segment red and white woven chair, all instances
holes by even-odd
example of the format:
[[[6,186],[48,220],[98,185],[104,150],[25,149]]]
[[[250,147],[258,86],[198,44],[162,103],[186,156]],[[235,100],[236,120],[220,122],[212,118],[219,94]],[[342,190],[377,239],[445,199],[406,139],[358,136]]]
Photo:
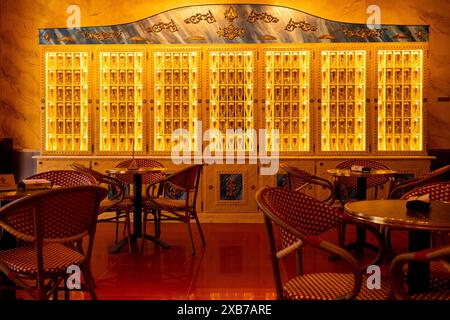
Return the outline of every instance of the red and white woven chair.
[[[394,298],[400,300],[450,300],[450,289],[449,287],[438,290],[431,288],[430,291],[412,295],[408,295],[405,285],[404,268],[407,263],[412,261],[421,262],[429,262],[431,268],[433,262],[445,261],[447,264],[447,271],[450,272],[450,245],[441,247],[417,252],[399,254],[392,262],[390,268],[390,273],[392,284],[392,289]]]
[[[450,182],[440,182],[426,185],[415,189],[403,195],[402,199],[406,200],[411,197],[416,196],[420,196],[425,194],[429,194],[431,200],[439,201],[450,202]],[[446,289],[450,289],[450,263],[443,260],[433,260],[430,264],[430,281],[429,286],[432,290],[436,290],[444,288]],[[450,238],[448,233],[442,232],[438,233],[432,234],[432,241],[434,247],[444,246],[450,244]],[[387,228],[385,236],[386,246],[388,249],[391,257],[395,256],[392,246],[391,235],[392,231],[398,231],[402,229],[397,229]],[[405,273],[408,271],[405,268]]]
[[[290,165],[286,163],[281,163],[280,166],[281,169],[287,172],[288,176],[289,186],[291,190],[301,191],[311,186],[317,186],[324,189],[328,191],[327,197],[323,201],[329,204],[333,204],[334,200],[334,189],[333,184],[329,181],[323,178],[319,177],[299,168]]]
[[[399,199],[408,192],[425,185],[439,182],[443,182],[448,181],[448,175],[450,172],[450,165],[448,165],[432,171],[409,180],[408,180],[392,189],[389,194],[389,199]]]
[[[85,173],[75,171],[67,170],[58,170],[52,171],[44,172],[31,176],[25,179],[45,179],[51,182],[51,186],[68,187],[72,186],[89,185],[96,185],[97,183],[94,177]]]
[[[334,188],[336,195],[344,208],[344,203],[350,199],[350,191],[357,189],[357,177],[346,177],[337,177],[334,181]],[[348,160],[341,163],[336,166],[336,169],[350,169],[354,166],[360,166],[378,170],[390,170],[390,168],[382,163],[378,162],[379,161],[355,159],[356,160]],[[391,189],[392,178],[385,176],[379,176],[375,175],[367,177],[367,190],[374,189],[374,198],[376,199],[378,195],[378,189],[388,183],[388,188]],[[346,224],[343,220],[339,226],[339,242],[341,246],[345,246],[345,236]],[[383,248],[381,246],[379,250],[380,252]],[[345,195],[345,200],[343,196],[343,195]]]
[[[95,170],[89,168],[77,163],[74,163],[70,166],[76,171],[81,172],[94,177],[98,185],[106,187],[110,192],[108,198],[101,202],[99,208],[99,214],[97,222],[115,222],[115,238],[114,243],[117,244],[119,226],[122,218],[125,218],[125,231],[127,232],[128,242],[128,248],[130,253],[132,252],[131,243],[130,213],[133,209],[132,199],[124,197],[125,191],[125,184],[113,177],[105,175]],[[106,216],[110,212],[116,214],[112,217]]]
[[[199,221],[196,209],[196,203],[203,164],[200,165],[193,165],[174,173],[159,181],[157,183],[161,185],[162,189],[170,185],[179,191],[185,193],[185,199],[174,199],[166,197],[162,194],[156,197],[151,193],[153,186],[149,185],[147,188],[147,196],[150,202],[152,202],[156,213],[155,218],[157,221],[156,223],[158,226],[161,220],[174,220],[182,222],[186,224],[192,247],[192,254],[195,255],[195,248],[190,225],[191,218],[195,220],[200,234],[203,246],[206,245],[205,237]],[[146,230],[146,223],[148,220],[148,211],[144,217],[144,237]],[[145,241],[143,239],[141,250],[144,250],[144,245]],[[155,238],[159,239],[160,235],[158,231]]]
[[[365,268],[361,266],[352,255],[342,248],[322,239],[318,235],[329,230],[337,225],[341,218],[339,211],[324,203],[300,192],[283,188],[267,187],[257,191],[256,198],[257,204],[263,210],[268,237],[276,290],[278,299],[307,300],[348,300],[352,299],[367,300],[380,300],[388,299],[390,295],[390,287],[388,282],[384,282],[380,290],[370,290],[365,284],[365,279],[362,274]],[[282,283],[279,261],[302,246],[309,246],[340,258],[350,269],[350,273],[322,273],[300,274]],[[277,247],[273,225],[274,224],[279,228],[281,239],[281,247]],[[375,228],[368,227],[371,231],[376,232]]]
[[[4,273],[18,288],[26,290],[34,299],[48,299],[57,292],[60,284],[65,282],[68,268],[74,265],[79,266],[84,277],[85,289],[89,292],[92,299],[96,299],[95,284],[90,268],[90,263],[96,227],[96,223],[99,204],[107,194],[107,190],[100,186],[87,186],[65,187],[43,192],[17,200],[0,209],[0,227],[7,231],[22,242],[22,246],[0,252],[0,272]],[[85,237],[89,238],[87,250],[83,251],[82,242]]]

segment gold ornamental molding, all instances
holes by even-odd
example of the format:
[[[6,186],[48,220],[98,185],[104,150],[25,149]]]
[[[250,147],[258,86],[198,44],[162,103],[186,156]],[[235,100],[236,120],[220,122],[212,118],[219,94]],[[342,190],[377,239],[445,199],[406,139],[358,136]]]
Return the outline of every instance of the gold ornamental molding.
[[[79,35],[80,34],[86,39],[92,40],[93,39],[97,40],[102,41],[110,39],[120,39],[124,36],[122,31],[104,32],[100,31],[96,32],[82,31],[78,31]]]
[[[231,6],[226,10],[226,11],[224,15],[227,20],[231,23],[237,18],[238,18],[238,14],[236,10],[236,9]]]
[[[205,21],[210,24],[217,22],[214,16],[209,9],[208,13],[204,14],[198,13],[190,17],[185,19],[184,22],[187,24],[197,24],[201,22],[201,21]]]
[[[287,31],[291,32],[298,28],[304,31],[316,31],[317,29],[317,27],[305,21],[302,21],[296,22],[291,18],[285,29]]]
[[[266,23],[276,23],[280,20],[279,19],[265,12],[260,13],[256,13],[253,9],[247,19],[247,21],[250,23],[254,23],[260,20],[264,21]]]
[[[147,28],[147,32],[152,33],[158,33],[164,30],[167,30],[173,33],[178,31],[178,29],[173,20],[171,18],[170,22],[166,23],[161,22],[152,26]]]
[[[366,39],[370,37],[382,37],[386,29],[382,28],[383,29],[371,29],[367,28],[363,29],[351,30],[343,27],[342,31],[346,36],[351,37],[355,37],[359,38]]]
[[[238,28],[236,27],[232,24],[225,28],[219,28],[219,30],[217,32],[218,35],[222,37],[226,38],[230,40],[233,40],[246,34],[246,30],[243,28]]]

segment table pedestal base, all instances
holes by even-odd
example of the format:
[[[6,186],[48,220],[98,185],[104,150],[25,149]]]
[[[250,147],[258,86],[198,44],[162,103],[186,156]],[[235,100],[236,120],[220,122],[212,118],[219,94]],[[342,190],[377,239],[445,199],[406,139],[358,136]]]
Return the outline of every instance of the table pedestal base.
[[[110,248],[109,253],[114,254],[119,253],[124,246],[128,245],[128,238],[125,238],[121,240],[116,244]],[[166,243],[150,235],[145,235],[144,239],[151,241],[165,249],[170,249],[170,246]],[[137,242],[138,238],[142,238],[142,236],[138,237],[134,235],[131,235],[132,247],[137,244]]]

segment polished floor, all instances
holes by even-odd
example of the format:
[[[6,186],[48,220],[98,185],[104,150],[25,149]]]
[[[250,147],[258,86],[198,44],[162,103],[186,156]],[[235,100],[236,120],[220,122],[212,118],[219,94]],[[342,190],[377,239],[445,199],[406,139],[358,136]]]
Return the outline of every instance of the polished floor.
[[[264,224],[203,224],[208,245],[203,249],[195,227],[194,232],[197,254],[193,257],[185,225],[180,223],[165,223],[162,227],[162,239],[171,245],[170,249],[166,250],[155,247],[153,243],[148,242],[144,253],[134,253],[130,255],[126,247],[119,254],[109,254],[108,249],[113,241],[113,232],[114,228],[112,224],[99,224],[95,241],[92,268],[96,282],[98,299],[121,300],[199,299],[204,300],[255,299],[260,300],[275,299],[275,292]],[[305,272],[330,271],[346,271],[343,261],[329,261],[328,256],[310,248],[306,248],[304,255]],[[283,276],[293,274],[295,269],[294,259],[288,259],[283,270]],[[324,239],[336,242],[337,236],[335,230],[323,235]],[[406,242],[406,236],[399,234],[395,239],[403,247]],[[348,241],[354,238],[355,231],[351,229],[347,232]],[[72,299],[83,299],[82,293],[73,293]],[[370,251],[364,255],[365,260],[370,259]]]

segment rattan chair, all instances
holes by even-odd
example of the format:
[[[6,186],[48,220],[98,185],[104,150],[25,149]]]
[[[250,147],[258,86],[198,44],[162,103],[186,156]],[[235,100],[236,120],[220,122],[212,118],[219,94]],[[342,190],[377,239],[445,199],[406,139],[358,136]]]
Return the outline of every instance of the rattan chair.
[[[331,300],[336,299],[341,300],[358,299],[362,300],[377,299],[388,299],[390,294],[389,282],[384,282],[380,290],[371,290],[367,288],[363,274],[364,267],[360,266],[354,257],[344,249],[318,237],[322,233],[327,231],[336,226],[341,218],[339,211],[316,199],[298,191],[274,187],[267,187],[257,191],[256,198],[257,203],[263,212],[269,243],[276,290],[278,299],[301,300]],[[300,274],[283,283],[280,272],[279,260],[285,257],[302,246],[310,246],[342,259],[350,269],[350,273],[322,273]],[[281,247],[277,247],[273,225],[277,226],[280,232],[281,242]],[[367,229],[377,233],[375,228],[367,226]]]
[[[158,181],[164,178],[165,174],[164,172],[151,172],[142,174],[142,185],[156,185]],[[164,168],[163,164],[157,161],[149,159],[134,159],[139,167],[156,168]],[[115,177],[127,185],[133,184],[133,173],[125,173],[123,174],[119,174]],[[119,163],[116,167],[119,168],[128,168],[132,160],[130,159]]]
[[[58,170],[52,171],[44,172],[31,176],[25,179],[45,179],[51,182],[51,187],[56,186],[63,187],[67,187],[85,185],[96,185],[97,183],[94,177],[85,173],[80,172],[76,171],[66,170]]]
[[[334,181],[334,189],[337,197],[341,203],[343,208],[346,201],[350,200],[350,191],[357,189],[357,177],[336,177]],[[390,170],[390,168],[382,163],[378,162],[379,161],[355,159],[356,160],[348,160],[341,163],[336,166],[336,169],[350,169],[354,166],[360,166],[378,170]],[[389,182],[388,188],[390,188],[392,183],[392,178],[384,176],[369,176],[367,179],[367,190],[374,189],[374,193],[375,200],[378,196],[378,189]],[[339,242],[340,246],[345,246],[345,237],[346,225],[345,221],[342,221],[339,226]],[[380,246],[379,251],[383,250]],[[344,200],[343,194],[345,194],[345,198]]]
[[[350,169],[354,166],[358,166],[367,167],[371,169],[382,170],[390,170],[390,168],[382,163],[377,161],[369,160],[354,159],[356,160],[348,160],[341,163],[336,166],[336,169]],[[337,183],[337,197],[343,202],[346,200],[342,198],[342,193],[346,193],[346,198],[349,199],[350,190],[356,190],[357,186],[357,177],[337,177],[334,182]],[[371,189],[373,188],[375,193],[374,196],[376,200],[379,188],[383,186],[389,182],[393,182],[391,178],[386,176],[368,176],[367,179],[367,190]],[[388,186],[390,189],[391,183]]]
[[[115,234],[114,243],[117,244],[118,238],[119,225],[122,218],[125,218],[125,231],[127,232],[128,242],[128,248],[130,253],[132,252],[131,243],[130,213],[133,209],[133,204],[131,198],[124,198],[125,188],[125,184],[113,177],[106,175],[77,163],[74,163],[70,166],[75,170],[87,174],[95,178],[98,185],[107,187],[110,192],[108,198],[101,202],[99,208],[99,215],[97,222],[115,222]],[[105,213],[113,211],[115,215],[112,217],[108,217]]]
[[[450,288],[446,288],[441,290],[431,290],[426,292],[410,295],[408,294],[404,284],[405,277],[404,274],[404,267],[407,263],[412,261],[421,262],[439,262],[443,261],[447,263],[450,261],[450,245],[447,246],[410,253],[403,253],[394,258],[390,267],[390,274],[391,278],[393,295],[395,299],[402,300],[450,300]]]
[[[35,299],[48,299],[57,291],[60,284],[66,279],[68,267],[75,265],[79,266],[84,277],[85,289],[89,292],[92,299],[96,299],[95,284],[90,268],[90,263],[96,227],[96,222],[99,204],[107,194],[107,190],[98,186],[78,186],[76,187],[65,187],[43,192],[17,200],[0,209],[0,227],[10,233],[23,243],[23,245],[9,250],[0,251],[0,271],[4,274],[20,288],[25,290]],[[82,241],[85,237],[89,238],[86,252],[82,247]]]
[[[448,165],[432,171],[414,178],[406,181],[395,187],[390,191],[389,195],[389,199],[399,199],[406,193],[412,190],[428,184],[447,181],[450,170],[450,165]]]
[[[190,225],[191,218],[195,220],[200,234],[203,246],[207,244],[197,215],[196,206],[197,197],[202,169],[203,165],[192,165],[168,176],[162,180],[156,182],[162,185],[162,190],[170,186],[185,194],[185,199],[175,199],[163,196],[164,194],[158,197],[154,197],[151,192],[153,185],[147,186],[147,197],[152,202],[156,209],[156,213],[157,225],[162,220],[175,220],[180,221],[186,224],[188,231],[192,247],[192,254],[195,255],[195,248]],[[141,249],[143,252],[144,248],[146,229],[146,223],[148,220],[148,212],[144,217],[144,235]],[[155,238],[159,239],[160,235],[158,231]]]
[[[437,183],[434,183],[417,188],[403,195],[401,199],[407,200],[411,197],[429,194],[431,200],[438,201],[450,202],[450,182],[441,182]],[[430,264],[430,280],[429,287],[436,290],[439,289],[446,288],[450,289],[450,264],[440,261],[432,261]],[[432,234],[432,244],[434,247],[438,247],[450,244],[449,232],[437,232]],[[385,238],[386,246],[390,257],[394,257],[395,253],[392,247],[392,231],[405,231],[402,229],[386,228]]]
[[[333,184],[329,181],[323,178],[319,177],[299,168],[290,165],[286,163],[281,163],[280,168],[287,172],[288,176],[289,186],[290,189],[298,191],[301,191],[310,186],[317,186],[326,190],[330,193],[327,196],[323,201],[329,204],[333,204],[334,200],[334,189]]]

